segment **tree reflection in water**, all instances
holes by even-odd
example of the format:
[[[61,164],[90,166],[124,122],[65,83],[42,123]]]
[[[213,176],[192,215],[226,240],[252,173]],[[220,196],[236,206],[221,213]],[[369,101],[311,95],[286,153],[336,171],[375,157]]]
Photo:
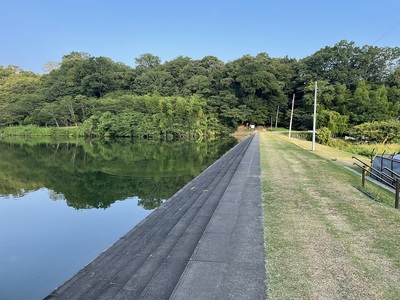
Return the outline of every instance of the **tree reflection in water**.
[[[138,203],[146,209],[154,209],[167,199],[233,146],[236,142],[233,138],[221,139],[210,141],[173,141],[120,139],[116,140],[98,140],[54,141],[50,139],[43,139],[3,138],[0,142],[0,196],[12,195],[16,197],[24,195],[28,191],[37,190],[44,187],[52,191],[50,198],[54,200],[65,199],[68,205],[77,209],[96,208],[106,208],[116,201],[136,196],[140,199]]]

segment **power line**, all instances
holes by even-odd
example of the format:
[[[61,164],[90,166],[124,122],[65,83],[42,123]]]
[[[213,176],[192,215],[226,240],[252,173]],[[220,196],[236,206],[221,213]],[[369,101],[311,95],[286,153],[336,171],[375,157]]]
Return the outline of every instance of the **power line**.
[[[399,25],[400,25],[400,22],[399,22],[395,25],[384,34],[376,40],[373,44],[375,44],[388,34],[393,30]]]

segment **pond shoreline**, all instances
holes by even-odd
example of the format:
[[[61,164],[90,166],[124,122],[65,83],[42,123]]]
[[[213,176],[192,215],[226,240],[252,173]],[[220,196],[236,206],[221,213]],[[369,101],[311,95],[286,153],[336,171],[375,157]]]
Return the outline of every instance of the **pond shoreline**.
[[[113,298],[118,297],[134,299],[169,299],[194,299],[200,295],[205,299],[217,298],[229,294],[241,299],[266,299],[265,254],[263,236],[260,171],[259,139],[258,135],[254,135],[238,144],[173,196],[106,251],[64,284],[51,293],[46,299],[72,299],[98,297]]]

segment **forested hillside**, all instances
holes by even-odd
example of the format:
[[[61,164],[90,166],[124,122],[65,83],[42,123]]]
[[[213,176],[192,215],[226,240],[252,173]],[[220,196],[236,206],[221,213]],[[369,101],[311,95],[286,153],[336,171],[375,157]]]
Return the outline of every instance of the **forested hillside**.
[[[41,126],[80,126],[86,134],[99,136],[216,135],[230,131],[243,124],[269,125],[272,119],[274,123],[279,105],[278,126],[288,127],[292,97],[295,93],[293,129],[311,130],[314,93],[314,82],[318,80],[318,127],[328,127],[334,135],[345,133],[351,127],[367,122],[392,120],[400,117],[400,48],[383,48],[372,46],[356,46],[353,42],[341,41],[333,46],[328,46],[303,59],[284,58],[271,58],[264,52],[255,56],[247,55],[226,63],[213,56],[207,56],[199,60],[183,56],[164,62],[154,54],[144,54],[134,60],[137,65],[133,68],[106,57],[94,57],[86,53],[72,52],[62,57],[61,63],[46,63],[47,74],[37,74],[23,70],[16,66],[0,66],[0,126],[24,125],[31,124]]]

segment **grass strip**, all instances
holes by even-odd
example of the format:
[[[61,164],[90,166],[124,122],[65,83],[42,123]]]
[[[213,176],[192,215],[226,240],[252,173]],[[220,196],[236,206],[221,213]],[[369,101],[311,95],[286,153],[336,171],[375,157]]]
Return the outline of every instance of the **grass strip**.
[[[263,196],[269,299],[400,299],[400,265],[399,238],[400,212],[392,207],[390,203],[380,203],[373,201],[353,186],[360,183],[360,177],[342,166],[351,163],[351,155],[339,150],[318,145],[315,152],[310,151],[308,145],[299,145],[297,141],[271,133],[265,132],[260,134]],[[393,194],[368,182],[370,192],[393,198]]]
[[[28,125],[24,126],[20,126],[0,127],[0,136],[57,136],[83,136],[80,127],[75,126],[65,127],[40,127],[32,125]]]

